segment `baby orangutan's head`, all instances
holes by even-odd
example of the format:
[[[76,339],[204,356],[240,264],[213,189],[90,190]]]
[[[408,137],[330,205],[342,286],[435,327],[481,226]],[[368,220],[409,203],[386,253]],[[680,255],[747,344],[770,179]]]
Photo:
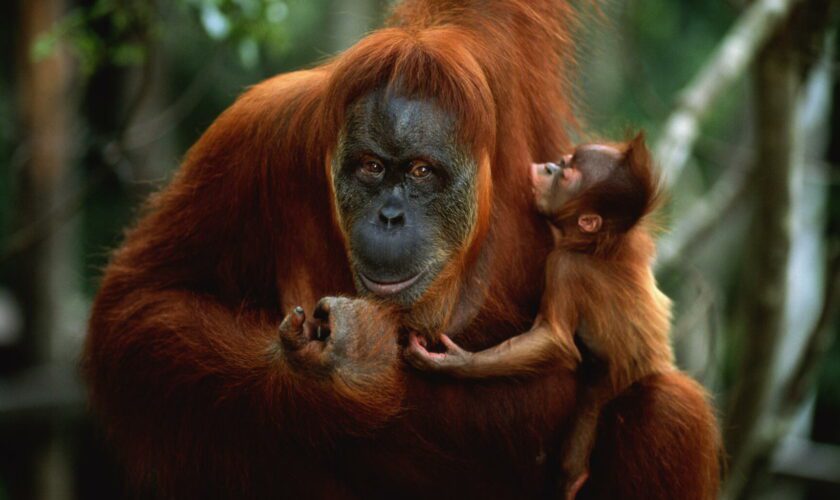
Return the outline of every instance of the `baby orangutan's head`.
[[[645,146],[643,135],[641,134],[625,145],[589,144],[578,146],[573,153],[563,156],[559,162],[537,163],[532,164],[532,179],[537,210],[559,228],[576,227],[580,233],[595,234],[603,230],[619,233],[625,232],[634,226],[651,208],[657,192],[657,184],[652,172],[650,156]]]

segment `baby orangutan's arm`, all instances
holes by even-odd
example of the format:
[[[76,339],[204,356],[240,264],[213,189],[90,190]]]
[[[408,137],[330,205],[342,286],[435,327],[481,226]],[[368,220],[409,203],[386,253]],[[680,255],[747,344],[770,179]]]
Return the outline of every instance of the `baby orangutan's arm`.
[[[569,367],[575,367],[581,356],[571,341],[572,333],[555,331],[543,322],[537,321],[532,329],[525,333],[513,337],[491,348],[474,353],[465,350],[459,346],[446,335],[441,335],[441,342],[446,349],[443,353],[429,352],[415,333],[411,335],[406,353],[407,360],[418,369],[443,373],[464,378],[482,378],[500,376],[516,376],[536,374],[563,359],[570,360]],[[564,337],[570,341],[563,342]]]

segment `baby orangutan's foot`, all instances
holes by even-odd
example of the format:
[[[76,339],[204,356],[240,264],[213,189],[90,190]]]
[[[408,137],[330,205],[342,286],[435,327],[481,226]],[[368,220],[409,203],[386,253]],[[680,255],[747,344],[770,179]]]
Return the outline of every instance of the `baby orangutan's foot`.
[[[565,496],[565,500],[575,500],[576,497],[583,485],[589,477],[589,471],[585,471],[575,479],[568,484],[566,488]]]
[[[579,453],[574,453],[573,450],[567,450],[565,458],[561,461],[560,466],[559,482],[557,492],[557,497],[567,500],[574,500],[589,476],[588,463],[588,459],[582,459]]]

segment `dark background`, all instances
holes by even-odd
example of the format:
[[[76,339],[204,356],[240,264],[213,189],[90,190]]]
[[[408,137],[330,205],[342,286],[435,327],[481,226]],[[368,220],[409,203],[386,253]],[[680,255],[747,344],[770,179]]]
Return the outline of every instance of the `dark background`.
[[[99,429],[87,412],[77,366],[88,310],[103,268],[146,196],[166,183],[188,147],[247,86],[277,73],[312,65],[349,46],[384,20],[388,2],[381,0],[19,0],[0,3],[0,475],[0,499],[120,498],[126,496],[124,478]],[[656,272],[662,287],[675,301],[674,342],[680,366],[706,385],[718,410],[727,445],[730,476],[721,495],[728,498],[828,499],[840,496],[840,346],[836,341],[838,262],[840,248],[840,138],[838,78],[837,2],[810,0],[772,28],[751,61],[718,96],[702,108],[698,139],[686,148],[687,162],[673,183]],[[715,49],[755,2],[716,0],[634,0],[605,2],[600,13],[585,13],[578,54],[581,70],[574,78],[576,104],[586,137],[625,138],[630,130],[645,128],[653,145],[660,145],[683,91],[715,56]]]

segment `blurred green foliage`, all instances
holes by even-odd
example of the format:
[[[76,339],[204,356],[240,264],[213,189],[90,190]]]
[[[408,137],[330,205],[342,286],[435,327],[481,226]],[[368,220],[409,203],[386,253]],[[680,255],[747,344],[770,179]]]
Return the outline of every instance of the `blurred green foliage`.
[[[159,37],[161,33],[172,25],[159,15],[164,7],[179,9],[181,15],[193,16],[199,20],[204,33],[209,39],[235,47],[241,63],[248,67],[256,66],[265,51],[270,54],[286,44],[286,30],[284,24],[290,13],[289,3],[282,0],[181,0],[166,3],[143,0],[95,0],[92,4],[74,7],[53,29],[41,36],[31,49],[34,59],[42,59],[52,53],[60,41],[65,42],[77,59],[83,74],[89,75],[107,63],[124,66],[139,64],[145,59],[150,39]]]
[[[206,34],[212,39],[218,41],[225,41],[235,46],[243,65],[253,67],[260,60],[260,45],[268,47],[283,47],[285,40],[285,31],[282,26],[289,14],[289,6],[285,1],[279,0],[184,0],[185,5],[197,11]]]
[[[153,32],[155,13],[154,3],[142,0],[97,0],[92,5],[75,7],[48,32],[41,35],[31,49],[32,58],[39,60],[53,54],[60,42],[64,42],[76,58],[83,74],[89,75],[106,63],[127,66],[141,63],[146,55],[146,41]]]
[[[656,0],[637,0],[614,5],[608,9],[606,19],[594,23],[586,34],[594,41],[586,41],[581,59],[585,71],[582,89],[583,115],[588,116],[594,129],[611,137],[622,138],[629,128],[643,128],[654,139],[678,96],[678,92],[690,81],[736,18],[739,12],[726,2],[712,2]],[[728,102],[715,111],[703,134],[725,133],[735,103],[743,103],[742,89],[729,96]],[[605,42],[605,31],[612,32]]]

